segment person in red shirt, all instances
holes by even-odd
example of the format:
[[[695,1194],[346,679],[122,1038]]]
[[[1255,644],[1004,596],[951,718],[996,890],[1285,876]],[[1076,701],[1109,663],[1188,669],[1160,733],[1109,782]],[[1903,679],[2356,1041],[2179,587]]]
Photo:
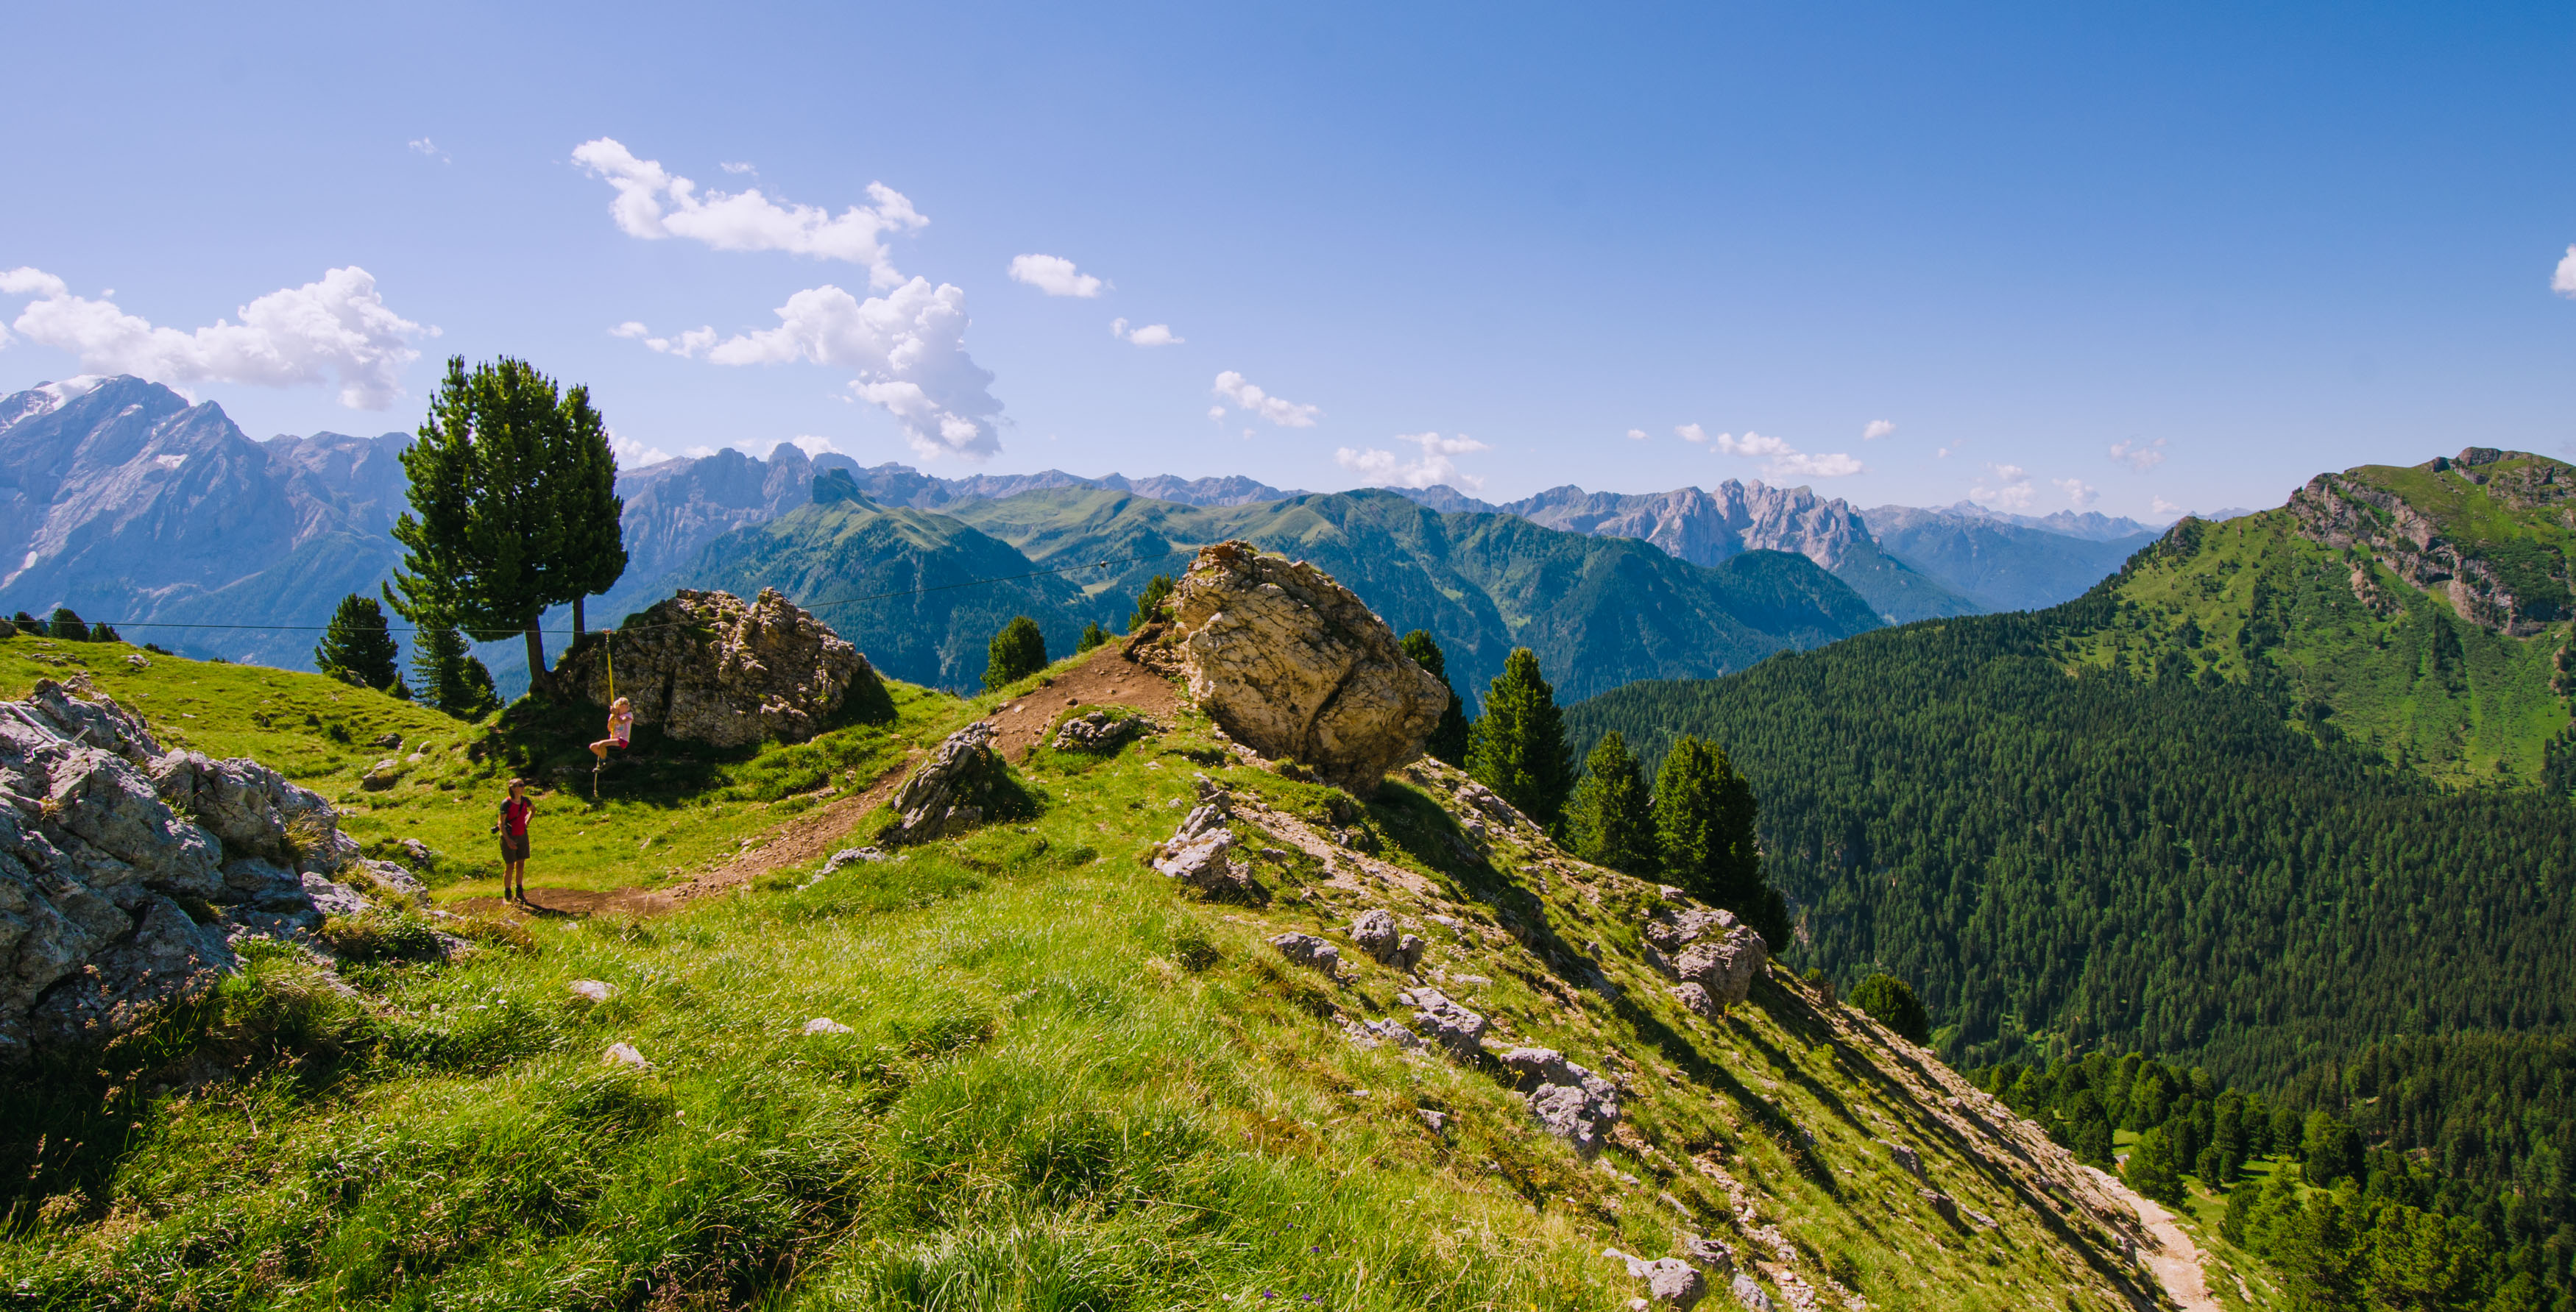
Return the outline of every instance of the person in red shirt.
[[[501,852],[505,865],[505,900],[526,901],[525,864],[529,855],[528,823],[534,811],[533,804],[524,796],[525,780],[513,779],[508,786],[508,794],[500,808],[500,819],[496,828],[500,835]]]

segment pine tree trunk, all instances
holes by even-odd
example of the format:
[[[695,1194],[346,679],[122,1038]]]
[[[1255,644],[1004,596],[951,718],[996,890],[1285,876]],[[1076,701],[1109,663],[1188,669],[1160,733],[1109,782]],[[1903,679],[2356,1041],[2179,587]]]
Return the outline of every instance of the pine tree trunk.
[[[577,643],[586,630],[584,612],[584,598],[577,597],[572,600],[573,616],[573,641]]]
[[[530,689],[551,698],[555,695],[554,682],[546,666],[541,633],[538,619],[530,619],[524,631],[530,677]]]

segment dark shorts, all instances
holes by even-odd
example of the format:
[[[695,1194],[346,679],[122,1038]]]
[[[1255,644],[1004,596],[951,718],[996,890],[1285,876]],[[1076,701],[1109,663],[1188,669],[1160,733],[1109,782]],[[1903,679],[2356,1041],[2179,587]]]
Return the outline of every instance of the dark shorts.
[[[529,840],[527,835],[505,835],[500,838],[501,854],[505,863],[526,861],[529,856]]]

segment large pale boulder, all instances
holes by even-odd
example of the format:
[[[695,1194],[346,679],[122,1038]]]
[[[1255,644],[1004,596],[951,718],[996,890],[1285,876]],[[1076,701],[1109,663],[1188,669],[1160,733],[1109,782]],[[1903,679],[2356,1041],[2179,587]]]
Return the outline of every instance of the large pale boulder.
[[[560,660],[554,675],[563,694],[605,708],[609,705],[612,663],[615,694],[630,699],[640,725],[656,726],[669,737],[719,747],[745,746],[769,740],[801,743],[844,718],[890,720],[893,707],[880,679],[862,654],[814,616],[767,588],[750,604],[727,592],[683,589],[611,631],[582,638]]]
[[[896,815],[874,837],[879,846],[892,847],[953,836],[1014,811],[1017,800],[1005,763],[990,745],[995,732],[991,723],[979,720],[945,739],[900,786],[889,804]]]
[[[1402,654],[1396,635],[1350,591],[1310,564],[1264,554],[1237,540],[1204,548],[1173,593],[1174,627],[1189,694],[1226,732],[1267,757],[1300,761],[1328,781],[1359,793],[1373,791],[1386,771],[1418,756],[1448,701],[1442,683]]]

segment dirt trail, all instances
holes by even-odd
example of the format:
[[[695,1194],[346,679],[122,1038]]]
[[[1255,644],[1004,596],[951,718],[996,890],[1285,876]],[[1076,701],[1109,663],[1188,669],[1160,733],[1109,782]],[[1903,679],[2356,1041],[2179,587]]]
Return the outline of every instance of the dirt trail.
[[[852,832],[858,821],[886,801],[925,752],[917,749],[879,775],[863,792],[835,799],[764,834],[724,864],[657,891],[633,887],[600,891],[531,886],[525,908],[486,896],[449,905],[448,910],[519,913],[546,916],[610,914],[652,916],[670,913],[689,900],[739,888],[774,870],[812,863],[843,847],[865,842]],[[1180,695],[1174,681],[1126,660],[1116,644],[1099,648],[1091,659],[1019,699],[996,708],[986,721],[996,726],[995,749],[1009,759],[1023,758],[1065,708],[1082,704],[1127,706],[1168,721],[1180,708]]]
[[[2111,1175],[2095,1172],[2133,1208],[2155,1244],[2140,1255],[2177,1306],[2185,1312],[2222,1312],[2222,1305],[2208,1290],[2202,1255],[2172,1214],[2159,1204],[2136,1193]]]

